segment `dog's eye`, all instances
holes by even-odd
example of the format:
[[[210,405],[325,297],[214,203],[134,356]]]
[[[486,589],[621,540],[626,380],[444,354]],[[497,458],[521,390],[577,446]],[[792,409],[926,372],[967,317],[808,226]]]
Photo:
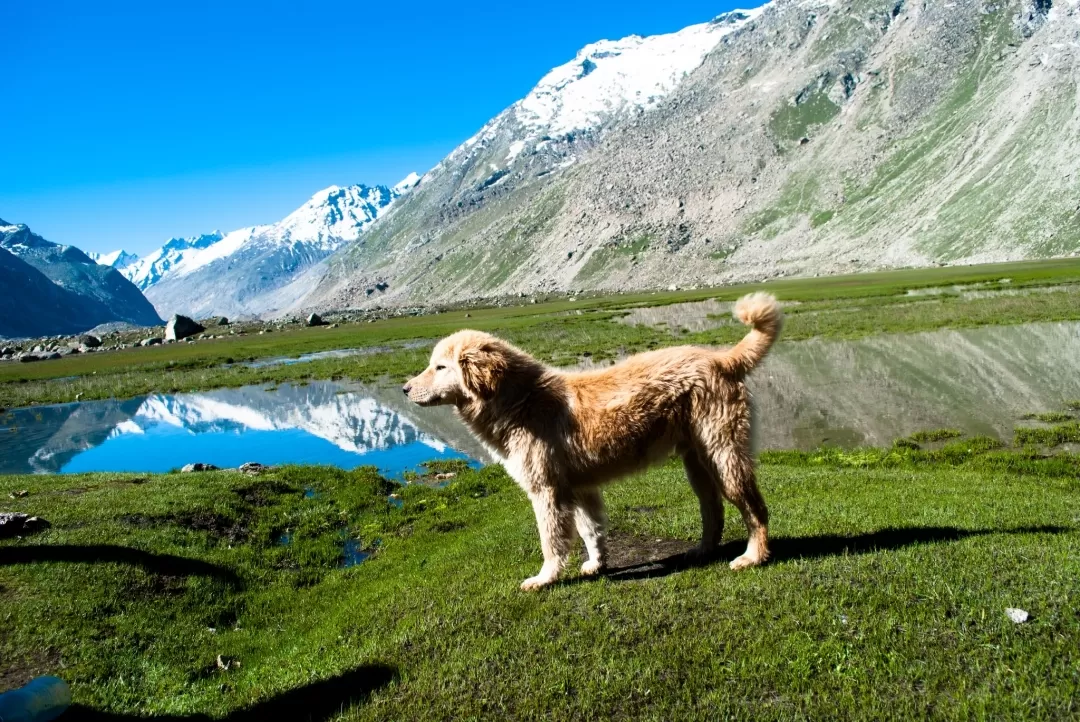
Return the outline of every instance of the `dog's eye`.
[[[436,371],[443,370],[446,368],[445,365],[437,365],[435,368]]]

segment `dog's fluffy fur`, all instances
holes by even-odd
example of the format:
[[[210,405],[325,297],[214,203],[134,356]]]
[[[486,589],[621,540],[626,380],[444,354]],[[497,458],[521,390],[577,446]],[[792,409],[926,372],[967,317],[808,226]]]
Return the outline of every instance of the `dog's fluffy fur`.
[[[753,328],[734,348],[722,350],[685,346],[640,353],[608,368],[583,372],[563,372],[544,365],[512,345],[486,333],[464,330],[445,338],[434,349],[429,367],[403,387],[410,399],[421,406],[453,404],[465,424],[495,454],[532,501],[540,533],[544,562],[539,574],[522,582],[522,589],[535,589],[554,582],[567,561],[577,529],[589,554],[581,572],[592,575],[605,567],[606,520],[599,485],[666,459],[673,452],[680,455],[700,505],[704,533],[697,554],[709,554],[722,541],[724,498],[738,508],[749,531],[747,551],[730,563],[733,570],[760,564],[768,558],[767,509],[756,483],[751,447],[750,402],[744,379],[768,351],[780,331],[781,313],[774,296],[758,293],[742,297],[735,306],[735,317]]]

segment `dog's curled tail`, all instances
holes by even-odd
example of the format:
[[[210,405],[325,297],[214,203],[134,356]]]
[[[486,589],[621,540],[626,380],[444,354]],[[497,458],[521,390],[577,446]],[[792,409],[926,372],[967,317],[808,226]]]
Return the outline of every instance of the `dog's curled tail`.
[[[744,375],[750,371],[762,360],[778,336],[782,325],[782,314],[779,304],[773,295],[761,292],[745,295],[737,301],[733,313],[736,319],[753,328],[734,348],[726,352],[723,364],[734,374]]]

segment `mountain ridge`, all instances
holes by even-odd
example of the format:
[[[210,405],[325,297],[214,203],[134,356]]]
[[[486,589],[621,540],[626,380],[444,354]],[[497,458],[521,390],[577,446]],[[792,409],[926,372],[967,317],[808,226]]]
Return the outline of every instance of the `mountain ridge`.
[[[361,241],[346,245],[326,261],[322,276],[297,310],[408,304],[590,289],[614,291],[760,280],[781,276],[841,273],[893,267],[1006,260],[1074,254],[1080,250],[1077,211],[1067,200],[1079,191],[1080,153],[1058,139],[1076,136],[1080,123],[1072,93],[1080,76],[1080,29],[1076,0],[987,3],[975,0],[813,2],[776,0],[753,11],[738,11],[711,21],[726,30],[711,51],[655,103],[621,108],[588,129],[533,139],[510,106],[429,172],[418,189],[371,228]],[[390,291],[374,298],[366,292],[377,279]],[[577,63],[584,81],[601,71]]]

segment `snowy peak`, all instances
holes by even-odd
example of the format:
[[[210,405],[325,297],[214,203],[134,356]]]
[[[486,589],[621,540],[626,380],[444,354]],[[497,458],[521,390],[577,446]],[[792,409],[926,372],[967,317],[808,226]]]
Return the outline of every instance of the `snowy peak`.
[[[171,238],[161,248],[118,269],[142,291],[157,283],[188,256],[201,250],[209,248],[224,238],[220,232],[215,232],[187,238]]]
[[[139,260],[139,257],[135,254],[128,253],[122,249],[107,253],[87,253],[88,257],[100,265],[109,266],[119,269],[123,269]]]
[[[314,194],[308,202],[271,228],[272,234],[281,240],[329,243],[335,247],[343,241],[354,241],[401,193],[382,185],[371,187],[361,184],[345,187],[331,186]]]

